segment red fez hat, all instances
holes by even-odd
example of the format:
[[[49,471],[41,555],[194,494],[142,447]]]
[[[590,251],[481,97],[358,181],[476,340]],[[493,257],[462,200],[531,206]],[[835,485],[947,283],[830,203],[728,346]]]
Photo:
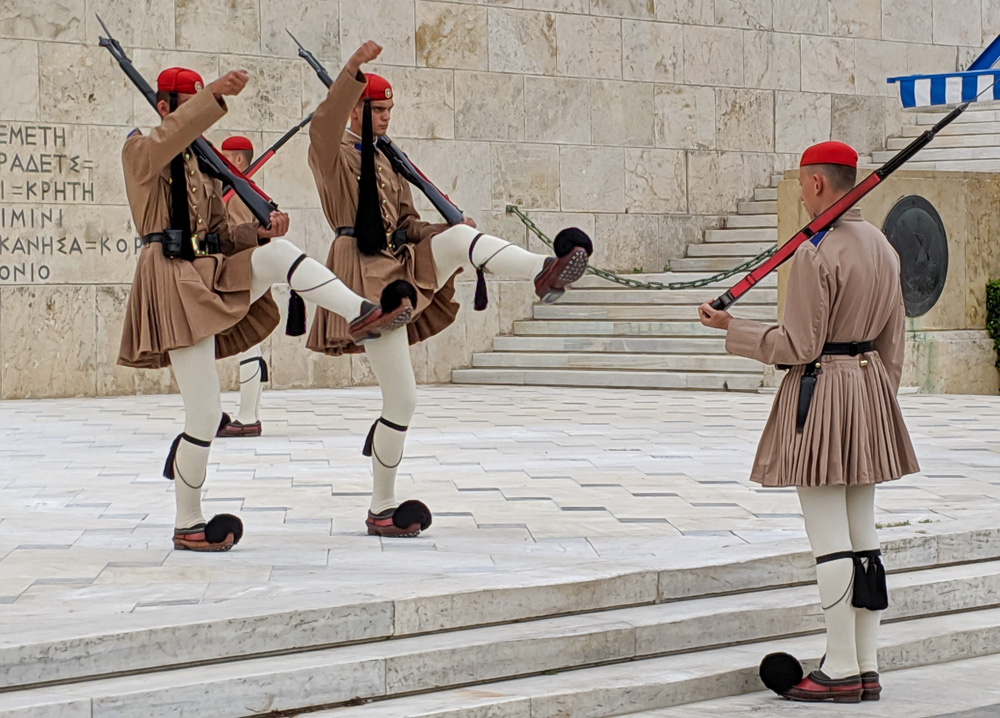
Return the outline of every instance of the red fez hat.
[[[221,145],[221,149],[227,151],[253,151],[253,146],[251,140],[243,136],[233,136],[226,139]]]
[[[180,94],[195,94],[205,87],[201,76],[193,70],[177,67],[172,67],[161,72],[157,80],[157,91],[162,92],[172,92]]]
[[[857,168],[858,154],[854,149],[845,143],[834,141],[829,141],[814,145],[805,150],[801,159],[800,166],[824,164],[840,165]]]
[[[367,80],[367,84],[361,98],[362,100],[383,101],[392,99],[393,93],[390,83],[384,78],[376,74],[368,73],[365,76]]]

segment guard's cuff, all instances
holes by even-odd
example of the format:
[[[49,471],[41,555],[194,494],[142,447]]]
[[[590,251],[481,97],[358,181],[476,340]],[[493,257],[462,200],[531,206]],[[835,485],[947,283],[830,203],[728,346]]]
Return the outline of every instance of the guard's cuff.
[[[759,349],[766,326],[756,321],[733,318],[730,323],[726,338],[726,349],[728,353],[749,358],[756,359],[756,355]]]

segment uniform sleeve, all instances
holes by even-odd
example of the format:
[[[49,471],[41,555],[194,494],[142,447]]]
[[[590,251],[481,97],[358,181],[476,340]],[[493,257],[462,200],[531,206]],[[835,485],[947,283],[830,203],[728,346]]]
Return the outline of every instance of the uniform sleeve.
[[[905,338],[905,308],[902,291],[897,280],[896,298],[893,310],[885,326],[878,336],[874,341],[874,348],[879,354],[888,374],[891,387],[898,392],[903,367]]]
[[[233,196],[226,205],[228,225],[231,235],[231,245],[225,253],[230,254],[258,246],[257,228],[259,224],[250,210],[237,196]]]
[[[127,140],[123,149],[123,162],[127,172],[137,182],[144,183],[156,176],[176,156],[226,114],[226,105],[215,97],[210,89],[205,88],[164,118],[159,126],[153,129],[148,136],[137,134]]]
[[[338,76],[330,88],[327,96],[314,113],[310,125],[309,163],[315,173],[322,176],[331,176],[336,173],[340,160],[340,145],[352,111],[360,99],[366,85],[364,81],[349,73],[345,67]]]
[[[400,177],[401,187],[399,198],[399,215],[397,224],[399,228],[406,231],[407,241],[411,243],[418,243],[445,230],[450,226],[446,223],[431,223],[421,220],[414,204],[410,182]]]
[[[727,332],[726,347],[728,352],[770,364],[802,365],[819,357],[826,339],[831,303],[834,292],[833,279],[822,263],[816,248],[805,244],[795,255],[789,277],[785,302],[784,322],[779,325],[767,325],[756,321],[733,319]]]

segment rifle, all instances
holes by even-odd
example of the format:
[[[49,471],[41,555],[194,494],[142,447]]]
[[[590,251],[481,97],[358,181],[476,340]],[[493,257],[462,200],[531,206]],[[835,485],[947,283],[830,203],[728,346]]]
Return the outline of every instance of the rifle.
[[[725,310],[740,298],[762,279],[792,257],[796,249],[817,234],[827,230],[851,208],[934,139],[940,131],[955,120],[966,110],[970,103],[966,102],[953,110],[935,125],[923,133],[884,165],[873,172],[833,205],[821,213],[767,259],[726,292],[709,304],[716,310]]]
[[[263,154],[254,161],[243,175],[247,179],[251,179],[263,165],[274,156],[276,152],[307,124],[311,121],[313,115],[310,113],[307,117],[288,131]],[[226,203],[232,198],[235,193],[234,189],[226,186],[223,199]]]
[[[380,136],[377,140],[377,147],[391,163],[395,172],[417,187],[431,202],[435,208],[451,226],[463,222],[464,213],[417,168],[403,151],[398,148],[387,136]],[[298,55],[310,65],[327,88],[333,84],[333,80],[323,65],[286,28],[286,31],[298,47]]]
[[[199,137],[191,145],[192,151],[197,158],[201,167],[206,173],[230,186],[251,211],[260,224],[266,229],[271,229],[270,212],[277,210],[277,205],[261,190],[247,180],[244,175],[223,156],[203,137]],[[131,81],[155,109],[157,104],[156,93],[136,69],[118,41],[114,39],[99,16],[97,18],[107,37],[99,37],[99,45],[108,49],[111,54]]]

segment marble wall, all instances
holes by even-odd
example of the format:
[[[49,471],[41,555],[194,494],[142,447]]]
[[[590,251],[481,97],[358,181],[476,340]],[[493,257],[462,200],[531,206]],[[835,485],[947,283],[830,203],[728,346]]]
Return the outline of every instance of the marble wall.
[[[948,240],[948,269],[941,296],[927,313],[907,319],[907,338],[902,384],[928,393],[997,394],[1000,389],[1000,374],[995,367],[996,355],[985,328],[986,281],[1000,276],[1000,251],[995,240],[995,229],[1000,223],[1000,175],[984,173],[940,172],[903,169],[897,172],[867,196],[860,204],[864,219],[881,228],[894,205],[902,198],[913,195],[921,196],[931,202],[940,215]],[[801,203],[797,173],[792,171],[779,183],[778,216],[780,237],[790,237],[809,220]],[[783,312],[785,287],[788,269],[787,265],[779,271],[779,311]],[[873,168],[862,168],[862,175]]]
[[[152,112],[97,43],[99,13],[149,79],[167,65],[190,65],[210,79],[231,68],[247,68],[253,81],[210,138],[237,131],[268,144],[315,106],[324,91],[283,30],[289,29],[334,71],[360,42],[371,37],[386,46],[376,70],[388,76],[398,89],[392,133],[418,164],[482,226],[524,244],[524,230],[502,212],[507,203],[520,204],[550,232],[572,222],[597,235],[597,263],[613,269],[659,271],[777,170],[793,166],[804,144],[834,136],[867,151],[879,148],[901,122],[886,75],[916,71],[947,71],[967,63],[1000,29],[995,0],[897,0],[274,0],[265,4],[247,0],[0,0],[0,48],[6,72],[0,99],[0,398],[157,392],[171,389],[167,373],[119,369],[114,365],[123,304],[135,262],[135,237],[123,190],[118,153],[129,128],[152,123]],[[495,304],[483,315],[466,310],[445,337],[413,350],[421,381],[440,381],[530,308],[530,289],[496,278]],[[306,137],[298,137],[260,175],[261,182],[293,216],[292,239],[322,257],[330,240],[305,163]],[[268,344],[276,387],[329,386],[371,381],[363,358],[328,359],[307,354],[298,341],[276,336]],[[464,280],[459,294],[470,297],[471,282]]]

